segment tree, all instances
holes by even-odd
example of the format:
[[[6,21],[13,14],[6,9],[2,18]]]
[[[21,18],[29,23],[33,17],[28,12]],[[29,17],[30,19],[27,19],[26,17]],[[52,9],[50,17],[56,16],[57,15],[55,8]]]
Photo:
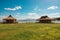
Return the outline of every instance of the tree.
[[[60,17],[54,19],[59,20],[60,20]]]

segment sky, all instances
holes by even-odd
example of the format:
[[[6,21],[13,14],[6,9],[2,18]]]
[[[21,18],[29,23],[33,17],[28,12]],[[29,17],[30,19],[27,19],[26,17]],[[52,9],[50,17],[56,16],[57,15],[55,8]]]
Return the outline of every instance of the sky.
[[[22,19],[37,19],[41,17],[42,16],[46,16],[46,15],[52,18],[59,17],[60,17],[60,0],[0,0],[0,19],[2,19],[8,17],[10,15],[11,15],[15,18],[19,20]]]

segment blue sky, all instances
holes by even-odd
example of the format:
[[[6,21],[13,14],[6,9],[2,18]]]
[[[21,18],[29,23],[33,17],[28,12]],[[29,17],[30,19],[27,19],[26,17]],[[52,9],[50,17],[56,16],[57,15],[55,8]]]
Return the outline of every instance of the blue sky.
[[[2,19],[8,16],[8,15],[12,15],[14,17],[18,19],[36,19],[41,17],[42,16],[48,15],[48,16],[52,18],[55,17],[60,17],[60,0],[0,0],[0,19]]]

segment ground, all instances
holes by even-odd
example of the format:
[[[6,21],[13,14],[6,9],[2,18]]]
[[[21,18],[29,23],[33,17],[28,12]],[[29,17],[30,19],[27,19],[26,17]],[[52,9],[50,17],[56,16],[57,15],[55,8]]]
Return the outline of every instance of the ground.
[[[22,23],[20,24],[0,24],[0,40],[60,40],[60,24],[52,24],[54,23],[49,24],[45,23],[46,24],[40,23]]]

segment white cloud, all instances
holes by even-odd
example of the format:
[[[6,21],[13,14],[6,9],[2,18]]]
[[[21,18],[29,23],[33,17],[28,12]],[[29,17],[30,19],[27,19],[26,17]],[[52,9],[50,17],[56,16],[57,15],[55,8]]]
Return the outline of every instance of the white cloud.
[[[32,19],[36,19],[40,17],[40,15],[36,13],[28,13],[29,18],[28,16],[28,18]]]
[[[21,6],[17,6],[14,8],[3,8],[6,10],[11,10],[13,11],[18,10],[23,8]]]
[[[59,7],[57,6],[51,6],[47,9],[52,10],[57,9]]]
[[[16,13],[16,17],[20,17],[21,15],[20,14],[22,13]]]
[[[2,20],[8,16],[0,16],[0,20]]]
[[[20,20],[25,19],[37,19],[41,17],[42,16],[50,16],[48,17],[53,18],[60,17],[60,13],[56,13],[58,12],[54,13],[49,13],[41,14],[41,15],[37,13],[27,13],[26,15],[22,16],[23,15],[19,15],[15,16],[18,17],[16,18]]]
[[[52,18],[60,17],[60,13],[56,13],[58,12],[54,13],[52,13],[48,16]]]
[[[32,12],[36,13],[41,11],[41,10],[37,5],[33,10]]]
[[[19,20],[24,19],[36,19],[40,18],[40,15],[36,13],[27,13],[27,14],[23,16],[24,15],[17,15],[19,14],[16,15],[17,19],[21,19]]]

